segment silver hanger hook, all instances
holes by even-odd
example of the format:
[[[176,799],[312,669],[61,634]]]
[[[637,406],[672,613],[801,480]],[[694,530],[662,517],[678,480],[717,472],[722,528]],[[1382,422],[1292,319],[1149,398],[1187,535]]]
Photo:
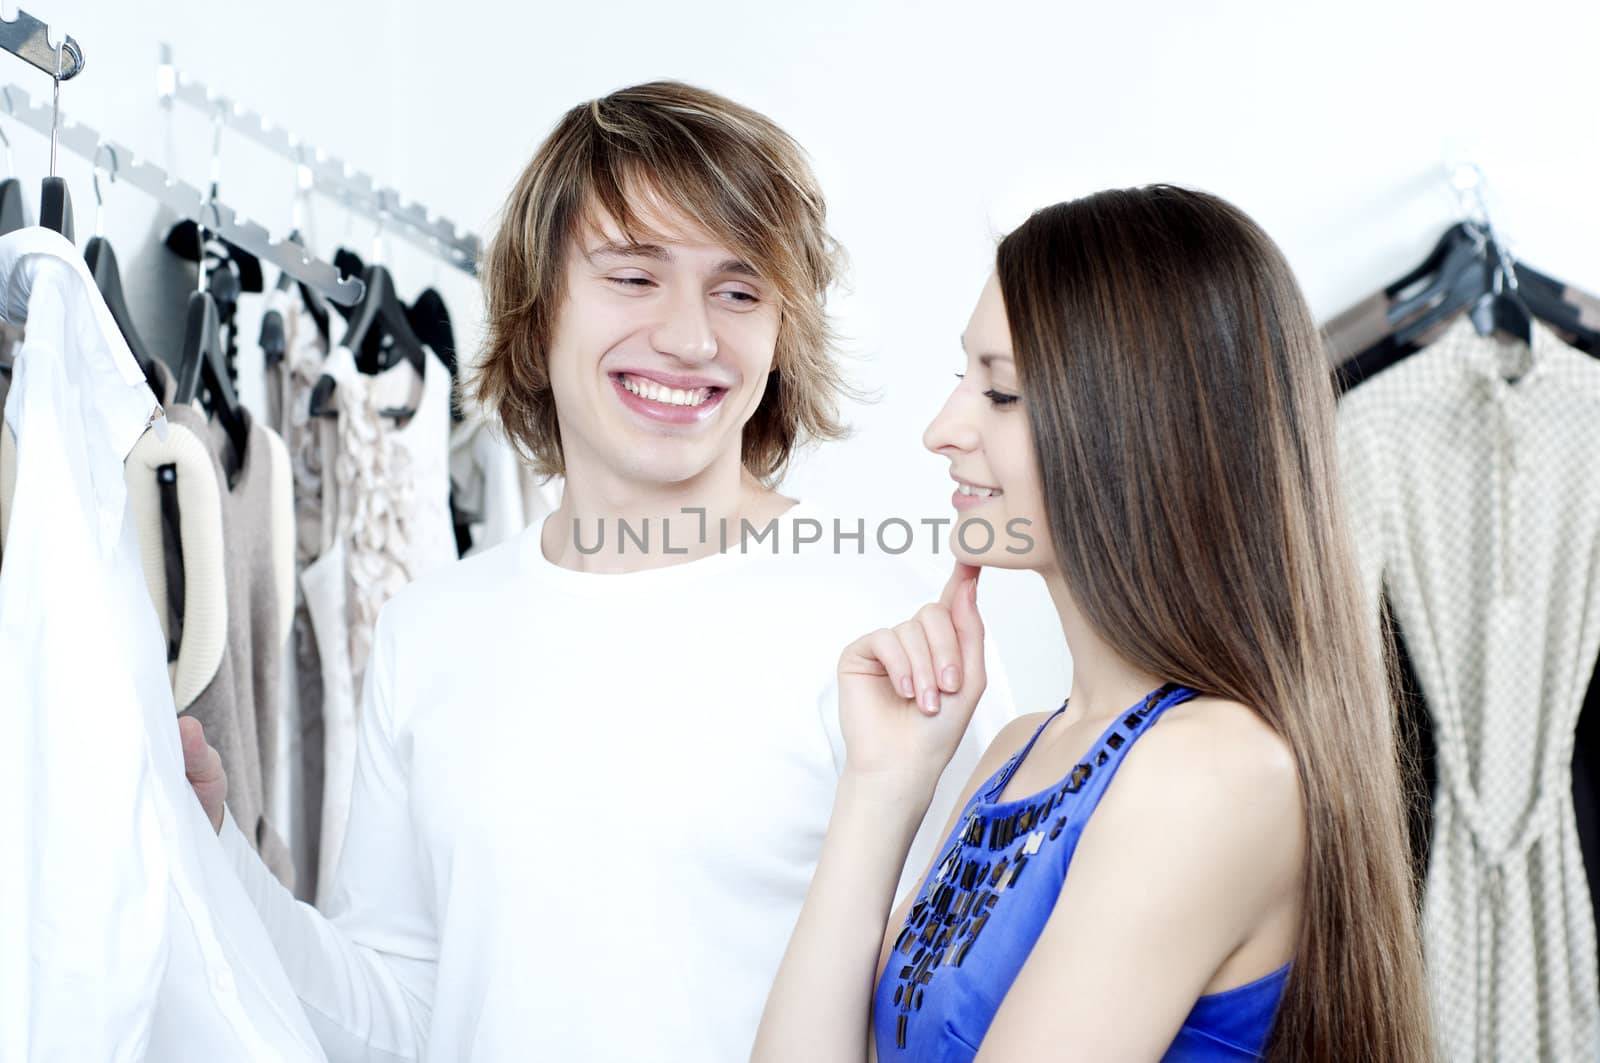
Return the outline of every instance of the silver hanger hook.
[[[210,229],[214,232],[220,232],[222,224],[220,210],[214,195],[201,204],[200,217],[196,219],[198,248],[197,291],[206,292],[207,269],[208,265],[206,240],[207,224],[207,213],[211,222]]]
[[[115,183],[118,165],[115,150],[107,144],[102,143],[97,148],[92,168],[92,182],[96,206],[94,231],[95,237],[102,237],[104,233],[103,224],[103,214],[104,200],[100,183],[100,174],[102,170],[106,172],[108,183]],[[109,156],[109,166],[102,166],[100,160],[102,154]]]
[[[217,221],[216,228],[220,229],[220,215],[216,206],[220,175],[220,155],[222,136],[225,119],[223,109],[219,105],[214,116],[209,188],[207,196],[202,206],[202,218],[196,220],[199,259],[197,274],[197,291],[206,291],[207,262],[206,247],[206,230],[204,220],[204,209],[209,208],[213,219]]]
[[[1518,293],[1518,285],[1515,260],[1502,239],[1497,238],[1492,242],[1498,255],[1499,267],[1497,271],[1496,288],[1497,294],[1500,289],[1500,284],[1503,278],[1504,287],[1514,294]]]
[[[1500,235],[1495,228],[1490,214],[1486,189],[1487,181],[1482,169],[1476,162],[1466,160],[1453,167],[1450,174],[1450,181],[1456,192],[1460,212],[1468,219],[1468,224],[1480,253],[1494,255],[1495,274],[1492,281],[1494,294],[1507,290],[1515,293],[1518,287],[1515,271],[1515,262]]]
[[[1467,160],[1459,163],[1449,170],[1448,179],[1456,194],[1458,210],[1463,216],[1486,229],[1490,228],[1486,201],[1483,191],[1485,180],[1481,167],[1473,161]]]
[[[66,48],[66,36],[64,32],[57,50],[57,63],[53,78],[53,91],[49,177],[57,176],[57,152],[60,110],[59,106],[60,88],[64,66],[64,59]]]
[[[1494,234],[1483,189],[1486,182],[1481,166],[1469,159],[1465,159],[1448,168],[1446,176],[1455,194],[1458,214],[1462,217],[1466,230],[1472,239],[1477,252],[1480,256],[1489,254],[1494,243]]]

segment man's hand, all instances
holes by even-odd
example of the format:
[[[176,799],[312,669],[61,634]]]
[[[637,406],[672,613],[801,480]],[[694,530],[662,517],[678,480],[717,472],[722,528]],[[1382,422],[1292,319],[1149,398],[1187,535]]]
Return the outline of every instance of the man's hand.
[[[187,779],[214,829],[219,833],[223,822],[224,802],[227,790],[227,779],[218,752],[206,742],[201,722],[191,717],[179,716],[178,721]]]

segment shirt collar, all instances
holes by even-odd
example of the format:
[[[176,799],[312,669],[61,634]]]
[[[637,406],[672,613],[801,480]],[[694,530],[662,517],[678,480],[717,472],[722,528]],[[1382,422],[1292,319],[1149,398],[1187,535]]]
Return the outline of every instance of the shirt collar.
[[[1532,321],[1530,343],[1525,347],[1517,340],[1497,333],[1486,336],[1479,334],[1468,313],[1464,313],[1453,322],[1437,342],[1456,352],[1464,364],[1474,376],[1497,388],[1523,390],[1546,374],[1553,359],[1553,350],[1562,343],[1550,328],[1536,319]]]

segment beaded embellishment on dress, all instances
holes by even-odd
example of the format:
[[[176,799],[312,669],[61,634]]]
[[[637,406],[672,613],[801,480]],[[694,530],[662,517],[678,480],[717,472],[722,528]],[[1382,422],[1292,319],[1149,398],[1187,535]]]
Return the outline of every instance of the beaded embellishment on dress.
[[[1010,777],[1044,729],[1042,725],[1026,745],[1007,761],[988,786],[974,795],[946,853],[934,867],[893,946],[885,974],[895,972],[899,983],[894,991],[896,1047],[905,1048],[907,1032],[921,1008],[925,989],[945,967],[960,967],[990,921],[1003,896],[1018,883],[1026,867],[1046,843],[1058,839],[1070,818],[1061,809],[1146,723],[1160,702],[1180,688],[1170,683],[1150,693],[1138,707],[1127,713],[1059,784],[1029,800],[1025,807],[1010,810],[1011,801],[1000,804],[1005,814],[987,816],[980,810],[999,796]],[[1065,702],[1050,719],[1066,709]]]

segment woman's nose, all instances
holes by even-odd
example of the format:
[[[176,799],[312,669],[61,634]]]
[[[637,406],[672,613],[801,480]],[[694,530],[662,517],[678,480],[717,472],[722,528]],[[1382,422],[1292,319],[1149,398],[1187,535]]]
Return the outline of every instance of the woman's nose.
[[[941,453],[949,449],[965,452],[977,449],[981,437],[970,415],[967,403],[958,387],[949,398],[924,432],[923,441],[925,447],[935,453]]]

